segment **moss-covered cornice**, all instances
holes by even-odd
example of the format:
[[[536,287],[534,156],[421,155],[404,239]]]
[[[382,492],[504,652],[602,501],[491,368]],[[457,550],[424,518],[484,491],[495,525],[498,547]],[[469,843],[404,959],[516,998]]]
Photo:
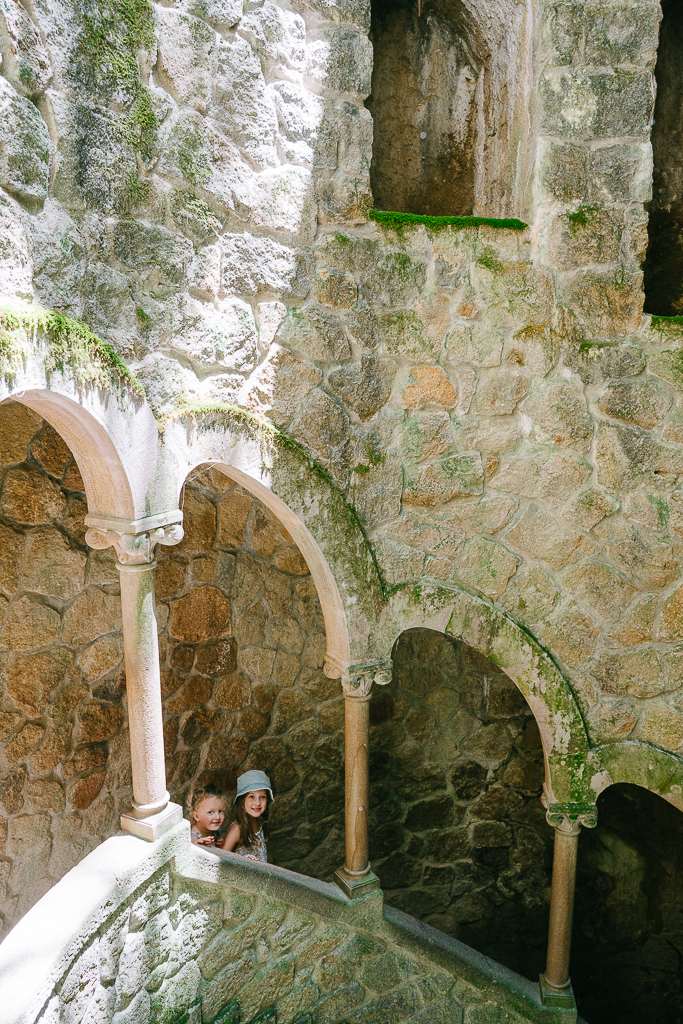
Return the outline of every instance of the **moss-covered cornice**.
[[[55,370],[61,373],[70,371],[79,385],[93,385],[109,390],[122,386],[140,397],[145,397],[144,387],[107,342],[98,337],[86,323],[55,310],[50,310],[38,305],[24,305],[6,302],[0,305],[0,375],[10,382],[17,378],[25,365],[31,346],[38,340],[43,342],[46,348],[43,358],[47,380]]]

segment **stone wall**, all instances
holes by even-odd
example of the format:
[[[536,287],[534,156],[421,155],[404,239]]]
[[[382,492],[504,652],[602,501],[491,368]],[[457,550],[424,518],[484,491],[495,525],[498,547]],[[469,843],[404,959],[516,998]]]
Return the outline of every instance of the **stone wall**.
[[[130,806],[130,748],[126,725],[125,684],[118,575],[109,554],[89,551],[84,541],[86,505],[80,474],[69,449],[50,426],[22,405],[7,402],[0,407],[0,788],[0,928],[3,935],[51,886],[106,837],[118,829],[118,815]]]
[[[463,941],[533,980],[544,969],[553,837],[540,801],[543,779],[543,755],[538,728],[527,704],[510,679],[489,661],[463,645],[430,630],[409,630],[401,635],[394,651],[394,681],[371,699],[371,858],[389,903]]]
[[[535,220],[531,232],[385,230],[368,221],[371,120],[363,104],[370,90],[371,60],[366,5],[307,4],[299,10],[264,2],[155,6],[144,0],[88,15],[81,5],[37,6],[31,18],[13,2],[2,17],[3,79],[15,125],[3,141],[6,287],[86,318],[135,367],[160,417],[193,403],[236,402],[273,420],[325,469],[358,515],[388,587],[434,576],[496,602],[546,646],[570,680],[594,744],[634,739],[683,751],[679,645],[683,643],[680,474],[683,470],[678,326],[643,319],[642,273],[651,171],[650,130],[659,5],[648,0],[632,11],[563,3],[538,25],[530,130],[536,132],[534,168],[524,155],[514,177]],[[508,25],[503,9],[491,8],[490,50],[500,56],[522,94],[508,88],[508,127],[525,111],[529,31],[521,5]],[[481,209],[502,214],[513,208],[502,170]],[[515,128],[515,152],[531,153]]]
[[[195,470],[183,493],[185,536],[180,545],[159,552],[155,579],[160,636],[168,785],[173,799],[184,804],[192,784],[213,781],[224,787],[233,799],[237,774],[254,767],[268,772],[277,798],[270,815],[272,833],[268,851],[272,861],[324,879],[343,862],[343,701],[339,681],[327,679],[322,672],[325,635],[319,600],[305,561],[287,533],[259,501],[215,469]]]

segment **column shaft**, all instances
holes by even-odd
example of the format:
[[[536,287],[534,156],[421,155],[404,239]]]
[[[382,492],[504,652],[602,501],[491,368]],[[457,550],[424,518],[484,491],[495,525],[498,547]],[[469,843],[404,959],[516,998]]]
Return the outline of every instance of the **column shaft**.
[[[155,562],[129,565],[118,564],[121,580],[121,597],[133,782],[133,817],[142,818],[158,813],[168,805],[169,797],[166,787],[158,643],[153,574]]]
[[[544,978],[545,984],[561,992],[570,986],[569,968],[578,844],[580,829],[578,824],[568,823],[568,827],[558,826],[555,831],[547,962]]]
[[[351,876],[365,875],[369,872],[368,849],[368,812],[369,790],[368,740],[369,718],[369,696],[351,696],[347,694],[345,700],[345,872]]]

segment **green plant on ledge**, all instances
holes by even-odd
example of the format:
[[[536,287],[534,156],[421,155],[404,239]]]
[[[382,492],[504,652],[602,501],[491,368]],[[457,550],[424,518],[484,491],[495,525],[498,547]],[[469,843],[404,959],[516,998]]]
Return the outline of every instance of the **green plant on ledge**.
[[[683,316],[670,316],[652,315],[651,322],[651,326],[654,328],[668,328],[683,329]]]
[[[457,217],[441,216],[432,216],[370,209],[367,216],[383,227],[402,233],[406,227],[417,225],[423,225],[432,230],[438,231],[450,228],[458,230],[486,227],[521,232],[529,226],[519,219],[501,219],[472,216]]]
[[[70,370],[80,385],[88,384],[111,389],[114,382],[122,384],[141,397],[145,397],[144,388],[108,343],[97,337],[87,324],[65,314],[36,305],[0,304],[0,374],[6,378],[14,378],[22,367],[32,334],[42,330],[48,343],[48,349],[45,366],[48,377],[52,371]]]

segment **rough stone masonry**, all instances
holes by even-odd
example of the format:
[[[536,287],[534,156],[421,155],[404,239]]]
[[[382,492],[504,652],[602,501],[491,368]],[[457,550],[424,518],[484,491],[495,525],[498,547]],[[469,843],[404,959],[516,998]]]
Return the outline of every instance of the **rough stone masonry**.
[[[594,746],[635,741],[670,755],[671,772],[679,771],[683,740],[683,652],[681,324],[643,312],[643,274],[653,173],[651,139],[660,8],[656,2],[573,4],[472,7],[467,16],[468,66],[479,85],[461,106],[472,118],[472,213],[486,217],[521,216],[529,228],[379,225],[371,214],[370,167],[383,146],[365,104],[374,88],[369,5],[359,2],[113,1],[104,3],[0,3],[0,290],[9,301],[42,304],[88,321],[143,382],[160,427],[192,410],[201,431],[204,414],[235,406],[268,418],[324,472],[357,515],[387,590],[427,580],[483,598],[538,640],[570,683]],[[63,869],[107,832],[120,808],[113,793],[128,786],[114,574],[107,558],[87,551],[80,537],[84,496],[73,464],[43,461],[37,439],[48,429],[27,417],[21,450],[7,459],[2,485],[7,651],[2,714],[9,728],[1,784],[8,816],[32,809],[6,849],[13,913],[21,913],[23,891],[44,891]],[[75,664],[65,722],[92,716],[83,735],[95,759],[41,788],[24,763],[53,738],[41,685],[13,697],[10,670],[31,648],[33,627],[48,644],[66,648],[64,676]],[[168,634],[188,651],[164,644],[168,686],[191,671],[189,647],[211,641],[196,631],[194,601],[224,612],[220,557],[197,557],[207,577],[183,577],[185,558],[179,551],[159,564],[160,608],[170,601]],[[242,716],[245,753],[263,724],[257,685],[245,707],[208,708],[208,682],[196,725],[219,731],[217,714]],[[204,765],[186,718],[169,727],[169,755],[192,775]],[[34,842],[68,845],[64,861],[40,859],[40,879],[18,865]],[[98,643],[107,686],[83,676],[80,646]],[[29,574],[40,543],[63,560],[45,583]],[[207,521],[233,491],[188,491]],[[299,658],[285,632],[262,649]],[[104,743],[122,773],[104,788]],[[54,768],[75,752],[55,731]],[[301,633],[320,632],[310,588],[306,624]],[[88,634],[67,632],[80,602]],[[262,629],[288,613],[264,605]],[[292,687],[298,701],[336,702]],[[201,672],[196,675],[227,692],[216,671]],[[307,575],[274,566],[298,587]],[[72,796],[86,805],[74,821]]]

